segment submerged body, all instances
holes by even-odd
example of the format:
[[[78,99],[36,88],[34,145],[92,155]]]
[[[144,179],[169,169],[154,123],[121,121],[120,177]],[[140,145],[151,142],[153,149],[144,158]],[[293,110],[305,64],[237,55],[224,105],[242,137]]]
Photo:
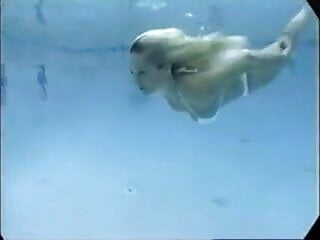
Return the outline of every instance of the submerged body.
[[[265,85],[274,79],[289,59],[294,47],[299,32],[307,20],[311,10],[307,7],[303,7],[301,11],[289,21],[279,39],[262,49],[250,49],[247,39],[242,36],[227,36],[217,33],[201,37],[193,37],[185,35],[181,30],[175,28],[152,30],[139,35],[135,40],[130,50],[131,58],[131,72],[134,76],[140,89],[147,94],[155,92],[160,92],[175,111],[188,113],[195,121],[203,122],[215,117],[220,107],[229,102],[242,96],[246,96],[252,91]]]

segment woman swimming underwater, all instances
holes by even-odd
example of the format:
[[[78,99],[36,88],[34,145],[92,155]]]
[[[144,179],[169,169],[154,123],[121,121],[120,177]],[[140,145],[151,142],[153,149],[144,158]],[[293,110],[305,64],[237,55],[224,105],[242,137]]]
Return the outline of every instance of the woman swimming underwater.
[[[195,121],[202,122],[215,117],[220,107],[229,102],[242,96],[246,96],[255,90],[267,84],[275,78],[289,59],[296,43],[300,31],[311,14],[311,10],[308,6],[304,6],[289,22],[285,27],[280,37],[271,44],[261,49],[249,49],[246,37],[242,36],[225,36],[219,33],[215,33],[200,37],[187,36],[183,31],[173,28],[151,30],[141,34],[134,40],[130,50],[131,65],[129,70],[135,79],[140,90],[146,94],[158,92],[164,96],[168,103],[175,111],[188,113]]]

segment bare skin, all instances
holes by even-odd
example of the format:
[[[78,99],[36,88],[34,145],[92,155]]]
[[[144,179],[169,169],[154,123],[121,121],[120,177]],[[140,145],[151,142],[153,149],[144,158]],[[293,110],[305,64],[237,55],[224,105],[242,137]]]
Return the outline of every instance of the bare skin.
[[[308,19],[311,10],[307,7],[303,7],[289,22],[278,39],[271,44],[261,49],[250,49],[246,38],[242,36],[227,36],[217,33],[201,37],[192,37],[185,35],[180,29],[166,29],[152,30],[142,34],[136,38],[131,49],[131,71],[140,89],[147,94],[155,92],[160,92],[175,111],[186,112],[196,121],[213,118],[217,113],[220,107],[242,96],[246,96],[255,90],[266,85],[274,79],[288,61],[294,48],[299,33]]]

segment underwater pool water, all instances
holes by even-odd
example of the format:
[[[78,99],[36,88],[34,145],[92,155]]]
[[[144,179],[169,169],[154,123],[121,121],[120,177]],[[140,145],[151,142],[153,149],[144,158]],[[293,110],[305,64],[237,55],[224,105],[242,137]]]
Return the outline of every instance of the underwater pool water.
[[[194,122],[186,114],[174,112],[158,95],[145,96],[140,93],[129,72],[129,48],[134,38],[142,32],[155,28],[178,27],[191,35],[206,34],[217,31],[229,35],[246,35],[253,46],[261,47],[274,40],[287,22],[305,3],[301,0],[274,0],[265,2],[254,0],[176,0],[172,1],[158,0],[91,1],[79,0],[3,0],[1,8],[2,22],[1,42],[2,50],[1,62],[5,68],[0,73],[7,78],[5,101],[1,108],[1,217],[2,233],[6,239],[158,239],[267,238],[302,238],[318,214],[318,182],[317,147],[318,91],[316,30],[319,22],[314,16],[303,31],[292,60],[270,84],[222,108],[215,122],[204,125]]]

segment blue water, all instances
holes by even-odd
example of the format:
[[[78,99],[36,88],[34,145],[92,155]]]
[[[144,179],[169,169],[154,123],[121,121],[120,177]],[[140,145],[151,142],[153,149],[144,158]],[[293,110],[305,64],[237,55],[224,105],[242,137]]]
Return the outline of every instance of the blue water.
[[[209,239],[216,238],[302,238],[318,214],[317,115],[318,90],[316,31],[317,21],[315,16],[306,27],[295,50],[291,67],[284,68],[274,81],[245,98],[238,99],[222,108],[216,122],[206,125],[196,124],[185,114],[174,112],[160,96],[142,96],[129,73],[128,62],[128,49],[133,39],[142,32],[153,28],[178,27],[191,35],[206,34],[216,30],[225,34],[247,35],[253,46],[260,47],[275,39],[289,19],[300,10],[304,2],[297,0],[260,1],[252,0],[171,0],[125,0],[121,1],[77,0],[45,0],[41,6],[34,0],[5,0],[2,4],[2,60],[7,78],[6,101],[1,110],[1,152],[2,158],[1,211],[2,234],[8,239]],[[39,64],[44,64],[46,68],[48,99],[41,101],[37,77]]]

